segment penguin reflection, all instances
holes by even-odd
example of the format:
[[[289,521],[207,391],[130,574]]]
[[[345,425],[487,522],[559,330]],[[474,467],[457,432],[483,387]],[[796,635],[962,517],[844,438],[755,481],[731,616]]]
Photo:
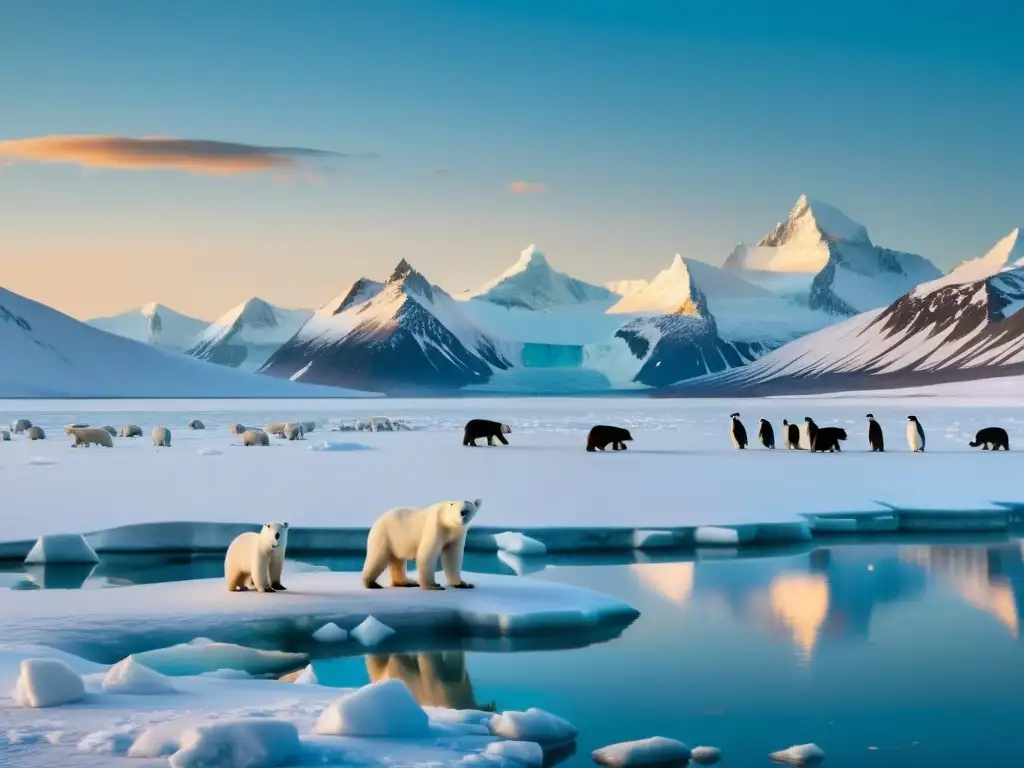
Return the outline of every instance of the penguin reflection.
[[[480,704],[476,701],[465,663],[465,653],[460,651],[446,652],[424,652],[412,654],[366,655],[367,668],[371,682],[392,679],[402,680],[420,705],[462,710],[495,711],[495,702]]]

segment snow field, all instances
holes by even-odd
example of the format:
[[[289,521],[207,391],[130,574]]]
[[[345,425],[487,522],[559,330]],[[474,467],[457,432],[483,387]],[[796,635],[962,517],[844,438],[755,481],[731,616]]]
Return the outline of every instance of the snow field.
[[[290,522],[289,551],[361,552],[369,526],[388,508],[423,505],[443,499],[482,498],[486,504],[471,529],[467,548],[494,551],[500,547],[495,534],[522,533],[553,552],[589,548],[630,548],[659,531],[658,545],[693,543],[697,527],[734,528],[735,534],[720,533],[716,543],[742,543],[778,536],[808,537],[807,516],[895,517],[897,529],[906,526],[898,510],[988,514],[992,526],[1008,515],[999,502],[1024,502],[1017,480],[1020,464],[1015,448],[1024,437],[1024,410],[1019,407],[954,407],[931,398],[777,399],[743,401],[531,400],[349,403],[318,415],[317,439],[334,439],[325,422],[376,414],[409,420],[417,429],[408,432],[362,433],[346,442],[363,450],[311,451],[314,440],[272,441],[269,448],[246,448],[226,428],[233,421],[256,423],[311,415],[293,412],[294,404],[267,403],[265,411],[208,412],[196,405],[174,412],[46,412],[26,401],[4,416],[26,415],[48,427],[78,421],[169,425],[175,437],[171,449],[156,449],[148,438],[116,439],[114,448],[71,449],[64,435],[33,443],[17,435],[0,447],[6,517],[0,540],[0,557],[22,559],[41,535],[83,533],[96,553],[150,549],[221,550],[241,531],[271,519]],[[751,436],[761,416],[773,422],[780,445],[781,421],[811,415],[820,426],[841,425],[850,434],[840,455],[762,449],[755,440],[747,452],[730,449],[727,415],[738,407]],[[511,423],[510,446],[461,447],[461,425],[477,415]],[[585,453],[585,433],[595,422],[628,426],[636,439],[627,452]],[[1010,433],[1011,452],[997,454],[970,449],[967,444],[979,428],[1001,424]],[[906,414],[917,414],[929,435],[927,453],[912,455],[905,444]],[[887,453],[868,453],[864,413],[873,412],[886,431]],[[208,426],[203,432],[182,429],[189,417],[199,415]]]

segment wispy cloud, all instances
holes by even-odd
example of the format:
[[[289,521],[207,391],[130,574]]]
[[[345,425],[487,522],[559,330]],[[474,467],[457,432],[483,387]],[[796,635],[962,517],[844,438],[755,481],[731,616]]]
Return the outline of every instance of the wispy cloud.
[[[542,183],[523,180],[509,182],[508,189],[511,194],[517,195],[536,194],[546,192],[546,185]]]
[[[167,169],[199,174],[226,175],[274,171],[285,172],[304,169],[306,161],[351,156],[342,153],[298,147],[272,147],[220,141],[155,137],[133,138],[105,135],[55,135],[34,138],[0,141],[0,160],[46,163],[67,163],[90,167],[136,170]]]

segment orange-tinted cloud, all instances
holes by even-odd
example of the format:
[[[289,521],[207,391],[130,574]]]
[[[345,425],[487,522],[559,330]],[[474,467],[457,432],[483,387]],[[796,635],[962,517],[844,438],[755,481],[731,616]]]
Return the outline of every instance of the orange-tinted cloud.
[[[50,163],[68,163],[89,167],[141,170],[163,169],[202,174],[220,175],[291,170],[301,167],[303,159],[339,157],[340,153],[297,147],[269,147],[228,142],[160,137],[133,138],[104,135],[56,135],[34,138],[0,141],[0,162],[4,158],[15,161]]]
[[[542,193],[546,190],[546,185],[542,183],[520,180],[510,182],[508,189],[511,194],[520,195]]]

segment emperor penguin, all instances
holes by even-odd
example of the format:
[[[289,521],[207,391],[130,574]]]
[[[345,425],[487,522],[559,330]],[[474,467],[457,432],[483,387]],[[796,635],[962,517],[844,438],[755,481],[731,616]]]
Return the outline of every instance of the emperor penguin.
[[[757,434],[758,438],[764,447],[771,449],[775,449],[775,441],[774,432],[771,423],[765,419],[761,418],[759,424],[758,432]]]
[[[870,447],[873,452],[884,452],[884,442],[882,428],[875,419],[873,415],[869,413],[866,417],[869,422],[868,436]]]
[[[730,437],[734,448],[742,450],[748,445],[748,438],[745,428],[739,419],[740,413],[731,413]]]
[[[809,448],[813,450],[814,442],[819,428],[811,417],[805,417],[807,440]]]
[[[925,449],[926,439],[924,430],[916,416],[911,415],[907,417],[908,421],[907,428],[907,438],[909,446],[912,452],[923,452]]]
[[[785,418],[783,422],[784,443],[787,449],[794,450],[800,450],[800,431],[798,425],[789,423]]]

